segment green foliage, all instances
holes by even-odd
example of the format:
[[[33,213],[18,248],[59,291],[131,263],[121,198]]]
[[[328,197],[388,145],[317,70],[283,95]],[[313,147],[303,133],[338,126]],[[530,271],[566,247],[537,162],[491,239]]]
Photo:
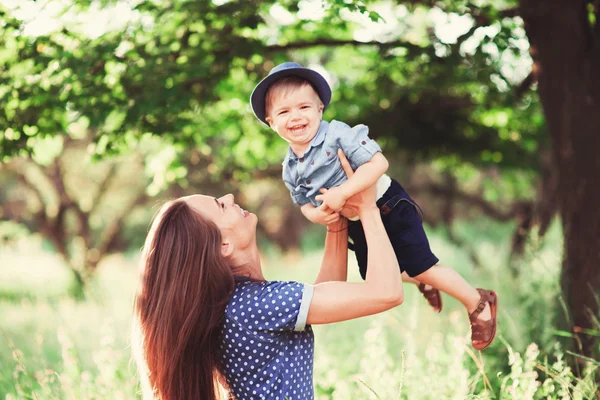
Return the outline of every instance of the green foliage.
[[[333,101],[325,117],[370,125],[372,135],[380,140],[390,157],[399,150],[424,159],[442,159],[450,156],[478,165],[495,165],[536,170],[538,148],[547,141],[543,119],[537,98],[517,88],[530,66],[527,42],[520,19],[502,17],[515,2],[479,2],[478,6],[466,1],[443,1],[430,5],[398,5],[393,2],[355,1],[300,2],[262,2],[158,1],[134,2],[130,22],[99,35],[91,35],[67,20],[62,29],[38,36],[17,34],[26,26],[6,5],[1,11],[0,61],[7,71],[0,80],[0,124],[6,128],[0,134],[0,155],[5,159],[48,143],[42,138],[58,136],[84,127],[95,131],[95,154],[100,157],[128,150],[132,139],[147,134],[160,135],[179,145],[178,158],[188,154],[183,149],[195,148],[209,160],[212,176],[234,176],[239,180],[248,180],[254,170],[264,170],[279,163],[286,144],[255,120],[248,105],[249,94],[256,83],[277,63],[290,59],[309,65],[323,65],[334,88]],[[84,16],[92,2],[80,1],[72,11]],[[103,1],[106,10],[118,3]],[[460,18],[462,30],[463,36],[455,29]],[[185,181],[184,173],[177,173],[179,181]],[[178,170],[176,156],[170,160]]]

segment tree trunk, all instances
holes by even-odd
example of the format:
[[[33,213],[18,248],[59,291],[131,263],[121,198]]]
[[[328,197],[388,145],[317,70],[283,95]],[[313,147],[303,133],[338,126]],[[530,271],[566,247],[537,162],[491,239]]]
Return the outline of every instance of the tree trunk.
[[[563,294],[570,312],[570,327],[576,338],[576,350],[588,356],[596,356],[598,337],[589,334],[591,329],[600,329],[594,322],[598,320],[600,285],[600,151],[600,31],[597,21],[595,26],[590,21],[585,0],[521,0],[521,9],[534,61],[534,72],[539,83],[539,95],[543,106],[552,146],[552,159],[558,175],[557,200],[564,233],[564,254],[562,280]]]

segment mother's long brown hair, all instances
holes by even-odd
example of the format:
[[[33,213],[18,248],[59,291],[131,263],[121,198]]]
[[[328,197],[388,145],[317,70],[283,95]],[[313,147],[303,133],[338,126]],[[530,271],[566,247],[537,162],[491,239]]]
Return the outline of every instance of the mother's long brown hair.
[[[213,222],[204,218],[184,201],[180,199],[165,204],[157,214],[147,237],[143,251],[141,280],[134,304],[134,324],[132,345],[137,361],[145,399],[177,400],[194,399],[216,399],[219,393],[217,380],[221,375],[218,351],[219,330],[227,302],[234,288],[233,268],[221,254],[222,240],[220,230]]]

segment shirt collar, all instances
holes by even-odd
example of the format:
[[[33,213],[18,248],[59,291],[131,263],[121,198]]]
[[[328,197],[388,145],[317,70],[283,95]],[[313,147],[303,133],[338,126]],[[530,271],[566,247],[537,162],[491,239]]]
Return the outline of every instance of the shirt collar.
[[[326,121],[322,120],[320,124],[319,128],[314,138],[312,139],[303,156],[304,158],[309,153],[311,148],[318,146],[323,143],[328,129],[329,123]],[[291,160],[297,160],[298,158],[289,146],[287,154],[282,164],[284,164]]]

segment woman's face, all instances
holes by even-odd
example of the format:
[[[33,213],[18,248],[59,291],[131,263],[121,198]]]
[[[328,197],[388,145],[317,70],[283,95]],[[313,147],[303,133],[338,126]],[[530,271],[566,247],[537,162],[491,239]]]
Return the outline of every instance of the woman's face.
[[[257,219],[256,215],[240,208],[235,202],[233,194],[229,194],[219,198],[202,195],[195,195],[184,197],[183,200],[204,217],[214,222],[219,228],[223,236],[234,243],[236,248],[244,248],[254,242],[256,234],[256,229]]]

